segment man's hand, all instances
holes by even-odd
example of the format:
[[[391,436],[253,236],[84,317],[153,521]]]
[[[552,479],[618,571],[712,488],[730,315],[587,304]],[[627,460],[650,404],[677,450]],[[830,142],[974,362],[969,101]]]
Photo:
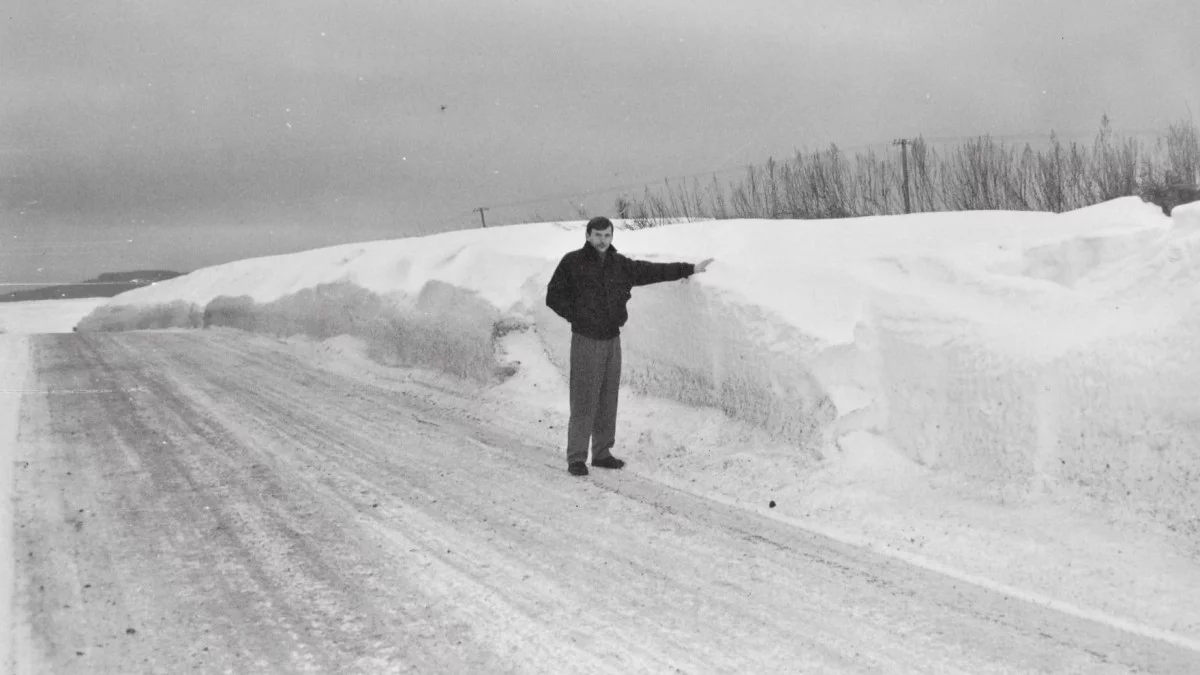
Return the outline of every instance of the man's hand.
[[[694,265],[694,273],[703,273],[706,269],[709,264],[715,260],[712,258],[708,258]]]

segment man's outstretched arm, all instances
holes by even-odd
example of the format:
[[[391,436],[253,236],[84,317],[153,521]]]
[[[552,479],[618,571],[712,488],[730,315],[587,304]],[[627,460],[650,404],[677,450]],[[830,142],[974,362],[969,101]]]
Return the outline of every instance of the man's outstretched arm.
[[[699,263],[656,263],[638,260],[631,260],[632,277],[634,286],[640,286],[686,278],[693,274],[704,272],[713,259],[709,258]]]
[[[547,306],[560,316],[569,322],[571,321],[574,313],[574,289],[569,269],[564,258],[557,267],[548,285],[546,299]]]

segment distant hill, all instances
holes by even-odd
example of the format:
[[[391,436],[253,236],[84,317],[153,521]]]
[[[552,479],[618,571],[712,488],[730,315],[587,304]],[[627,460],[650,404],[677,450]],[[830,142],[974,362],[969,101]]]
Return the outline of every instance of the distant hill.
[[[178,272],[155,270],[141,270],[126,272],[104,273],[95,278],[72,284],[55,286],[50,286],[11,292],[0,296],[0,302],[13,302],[60,299],[72,299],[96,297],[112,297],[129,290],[180,276]]]

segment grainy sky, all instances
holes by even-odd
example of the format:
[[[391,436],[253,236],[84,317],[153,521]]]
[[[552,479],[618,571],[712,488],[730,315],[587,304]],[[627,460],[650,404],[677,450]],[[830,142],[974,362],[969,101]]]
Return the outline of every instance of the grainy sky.
[[[876,0],[654,0],[361,0],[11,0],[0,15],[0,282],[73,281],[108,269],[165,268],[183,271],[223,261],[357,240],[387,238],[473,226],[483,205],[490,223],[571,217],[580,202],[594,213],[610,211],[615,187],[661,183],[663,178],[724,171],[722,179],[738,178],[735,167],[837,142],[844,149],[886,143],[902,135],[942,138],[1060,133],[1089,140],[1106,112],[1119,132],[1157,130],[1200,110],[1200,4],[1192,0]]]

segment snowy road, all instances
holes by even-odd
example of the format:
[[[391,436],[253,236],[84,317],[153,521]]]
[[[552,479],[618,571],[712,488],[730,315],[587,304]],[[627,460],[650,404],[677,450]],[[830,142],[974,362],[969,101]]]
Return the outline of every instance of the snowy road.
[[[228,331],[30,336],[28,342],[33,375],[25,385],[14,468],[15,672],[94,673],[184,672],[602,672],[967,672],[1200,672],[1200,654],[1035,606],[625,473],[596,471],[587,480],[570,477],[555,449],[533,446],[473,414],[470,402],[452,392],[417,386],[399,393],[311,366],[283,349]]]

